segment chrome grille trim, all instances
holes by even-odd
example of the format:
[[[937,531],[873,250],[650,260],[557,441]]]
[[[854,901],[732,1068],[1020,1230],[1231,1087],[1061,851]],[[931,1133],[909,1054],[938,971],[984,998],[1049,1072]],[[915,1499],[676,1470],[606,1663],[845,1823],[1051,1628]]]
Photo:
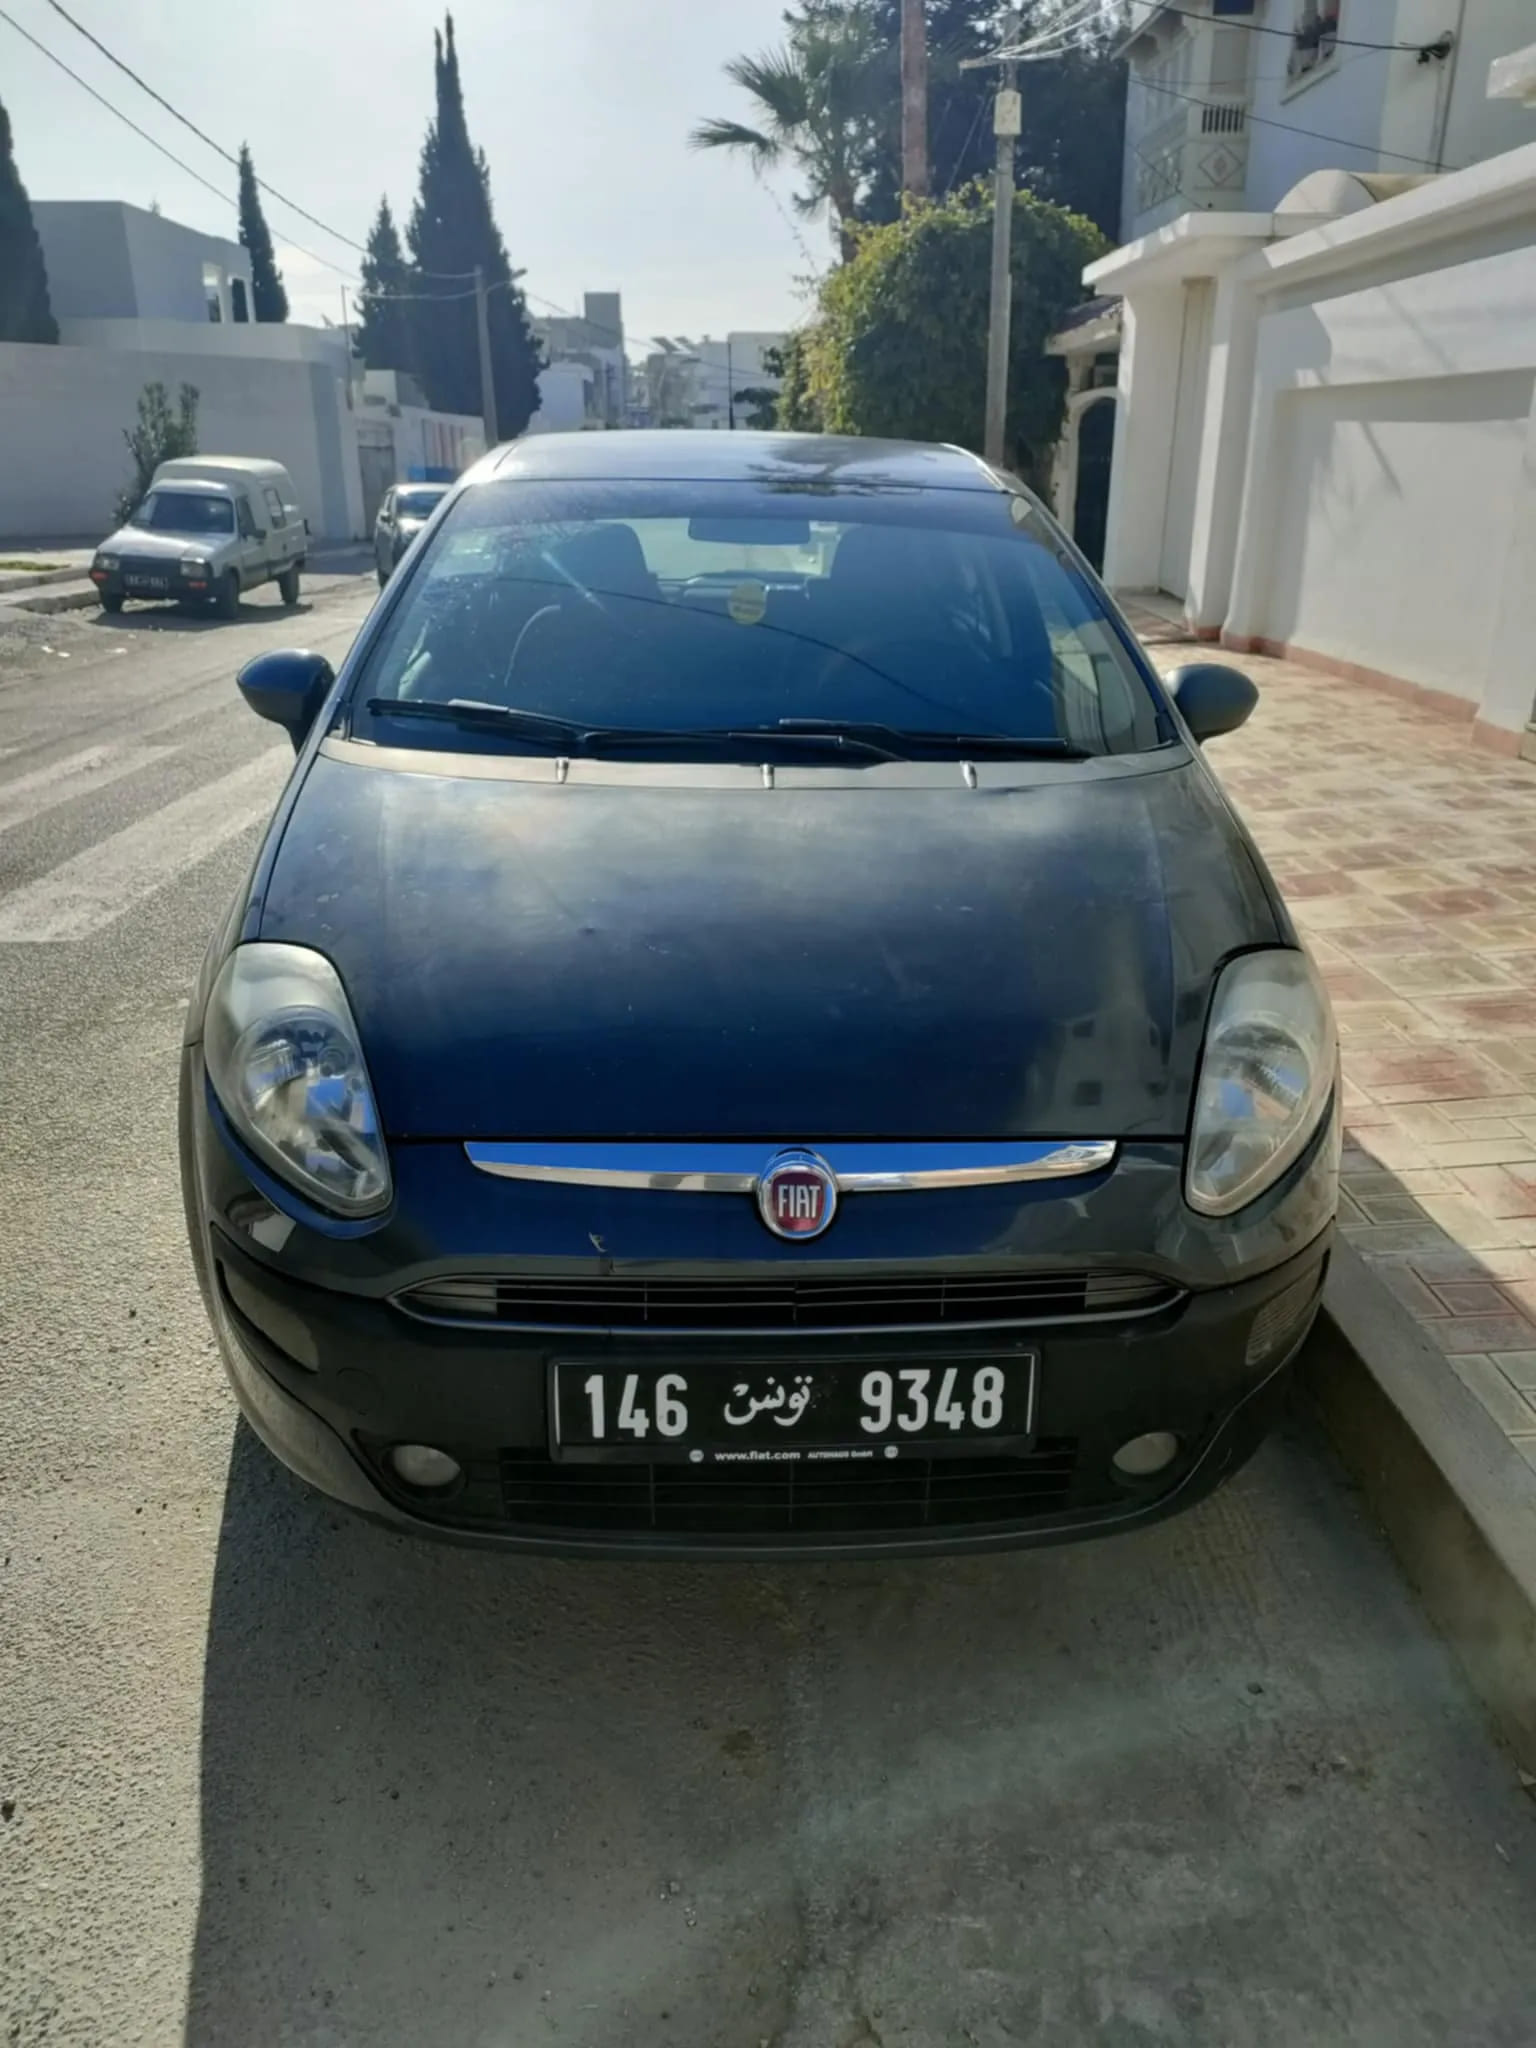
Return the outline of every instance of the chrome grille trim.
[[[463,1147],[471,1164],[484,1173],[515,1180],[634,1190],[750,1194],[781,1147],[739,1142],[681,1143],[625,1142],[541,1143],[470,1141]],[[858,1142],[815,1146],[843,1193],[913,1191],[1069,1178],[1103,1170],[1115,1161],[1116,1140],[1025,1142]]]

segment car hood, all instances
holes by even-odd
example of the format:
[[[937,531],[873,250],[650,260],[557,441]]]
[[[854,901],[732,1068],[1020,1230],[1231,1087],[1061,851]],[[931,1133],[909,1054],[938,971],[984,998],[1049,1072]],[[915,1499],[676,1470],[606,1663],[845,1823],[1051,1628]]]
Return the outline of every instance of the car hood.
[[[233,540],[234,534],[185,535],[125,527],[99,544],[97,553],[131,556],[138,560],[159,560],[175,562],[188,557],[207,559]]]
[[[386,1129],[395,1138],[670,1136],[766,1139],[1175,1136],[1184,1134],[1213,974],[1232,952],[1283,936],[1247,840],[1200,764],[1126,773],[1122,764],[985,764],[972,791],[952,769],[785,775],[769,790],[757,771],[627,770],[577,762],[562,784],[550,762],[478,763],[481,774],[356,765],[371,749],[329,741],[312,763],[268,876],[259,936],[317,947],[337,964],[357,1018]]]

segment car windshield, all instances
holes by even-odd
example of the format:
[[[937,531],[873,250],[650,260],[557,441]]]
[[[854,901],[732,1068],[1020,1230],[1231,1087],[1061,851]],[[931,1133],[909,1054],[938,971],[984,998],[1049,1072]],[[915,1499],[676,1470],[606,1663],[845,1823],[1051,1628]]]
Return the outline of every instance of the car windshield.
[[[133,527],[160,532],[194,535],[234,532],[235,523],[234,507],[226,498],[205,493],[159,489],[148,495],[129,522]]]
[[[394,744],[554,746],[527,718],[515,732],[480,708],[472,732],[429,709],[466,701],[591,728],[639,728],[663,752],[670,734],[860,727],[900,755],[903,741],[986,735],[1061,753],[1096,754],[1151,749],[1169,737],[1149,684],[1097,591],[1034,501],[989,489],[786,489],[760,483],[631,482],[563,483],[505,480],[466,491],[450,511],[365,664],[353,697],[353,732]]]
[[[446,494],[446,486],[440,487],[425,487],[399,490],[396,495],[395,509],[397,517],[424,520],[431,515]]]

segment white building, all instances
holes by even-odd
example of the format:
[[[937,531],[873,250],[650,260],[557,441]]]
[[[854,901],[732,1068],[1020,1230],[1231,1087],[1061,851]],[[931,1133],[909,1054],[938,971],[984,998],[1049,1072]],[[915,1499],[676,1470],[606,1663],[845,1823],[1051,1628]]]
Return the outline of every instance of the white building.
[[[362,505],[349,348],[342,331],[250,322],[250,265],[244,248],[118,201],[33,203],[60,345],[0,344],[0,535],[93,535],[112,526],[115,497],[130,477],[123,433],[135,423],[139,396],[147,383],[163,383],[173,404],[182,385],[197,389],[200,443],[219,452],[276,458],[289,469],[315,534],[342,539],[362,533]]]
[[[1533,0],[1176,0],[1132,0],[1132,28],[1121,45],[1130,63],[1121,231],[1132,242],[1190,211],[1269,211],[1310,171],[1324,169],[1414,174],[1462,167],[1531,140],[1521,108],[1487,98],[1490,62],[1529,41],[1536,22]]]
[[[245,323],[251,320],[251,274],[248,253],[240,243],[202,235],[154,212],[115,201],[33,201],[32,212],[43,251],[52,308],[57,319]]]
[[[531,323],[545,351],[547,368],[539,375],[540,405],[527,429],[529,433],[619,428],[628,424],[629,370],[626,353],[621,296],[618,292],[585,292],[582,314],[541,316]]]
[[[784,345],[784,332],[733,330],[721,338],[656,337],[656,349],[644,361],[647,423],[658,426],[691,426],[709,430],[745,429],[751,425],[752,406],[741,394],[753,391],[778,391],[782,378],[767,367],[765,356]]]
[[[480,418],[432,411],[416,379],[401,371],[368,369],[354,382],[355,420],[361,478],[363,524],[371,527],[386,491],[396,482],[452,481],[484,453],[483,422]]]
[[[1488,100],[1490,66],[1531,35],[1532,0],[1473,0],[1437,11],[1409,0],[1182,0],[1178,11],[1142,0],[1129,50],[1136,70],[1126,164],[1133,239],[1084,273],[1099,302],[1052,342],[1072,368],[1073,399],[1057,472],[1058,510],[1074,519],[1078,435],[1092,407],[1112,404],[1116,418],[1103,569],[1113,586],[1170,595],[1199,636],[1240,648],[1278,650],[1365,681],[1432,692],[1494,746],[1518,748],[1536,692],[1536,203],[1536,119],[1517,97]],[[1139,109],[1176,89],[1186,94],[1175,164]],[[1238,110],[1213,129],[1202,126],[1213,107]],[[1217,149],[1243,157],[1238,182]],[[1119,325],[1117,381],[1106,378]]]
[[[316,535],[338,539],[361,537],[387,484],[417,475],[455,475],[481,452],[481,422],[430,412],[415,391],[405,396],[361,370],[344,329],[252,322],[249,257],[241,244],[198,233],[158,214],[114,201],[33,202],[60,345],[0,344],[0,537],[91,536],[107,529],[130,468],[122,434],[135,423],[139,395],[148,382],[164,384],[174,406],[181,385],[197,389],[200,445],[224,453],[275,458],[288,467]]]

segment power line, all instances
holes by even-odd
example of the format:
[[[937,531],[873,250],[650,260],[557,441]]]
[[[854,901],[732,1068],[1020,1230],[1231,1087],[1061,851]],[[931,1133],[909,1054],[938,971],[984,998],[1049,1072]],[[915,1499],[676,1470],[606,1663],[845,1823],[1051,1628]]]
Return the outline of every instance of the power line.
[[[1063,53],[1070,44],[1065,40],[1077,29],[1119,14],[1118,0],[1080,0],[1037,34],[1023,41],[963,62],[960,69],[978,69],[1009,62],[1030,61]]]
[[[1435,47],[1440,39],[1436,38],[1427,43],[1404,42],[1380,43],[1333,35],[1328,38],[1330,47],[1349,47],[1364,51],[1391,52],[1417,52]],[[1244,28],[1253,33],[1281,37],[1293,43],[1299,39],[1295,30],[1233,17],[1220,22],[1222,26]],[[1187,8],[1168,4],[1163,0],[1159,12],[1202,23],[1212,23],[1217,17]]]
[[[1244,124],[1268,126],[1365,154],[1386,157],[1436,171],[1448,168],[1433,160],[1383,148],[1369,142],[1344,138],[1251,113],[1244,108]],[[1215,102],[1142,78],[1137,81],[1142,90],[1159,93],[1204,108],[1219,108],[1224,111],[1231,105],[1231,101]]]
[[[57,0],[46,0],[56,13],[90,43],[112,64],[197,138],[232,165],[239,167],[240,158],[211,137],[81,23]],[[260,177],[255,177],[255,183],[272,197],[324,232],[362,254],[367,254],[365,245],[331,226]]]
[[[178,157],[156,138],[140,126],[72,69],[65,61],[22,26],[4,7],[0,5],[0,19],[4,21],[116,118],[183,172],[231,208],[238,209],[238,201],[223,191]],[[325,267],[335,271],[348,282],[357,282],[352,273],[308,248],[290,240],[287,245]]]
[[[227,203],[228,196],[171,152],[107,100],[65,62],[43,44],[9,14],[4,8],[0,6],[0,17],[35,48],[78,84],[111,113],[189,176]]]
[[[60,0],[47,0],[47,4],[111,63],[190,132],[232,166],[240,168],[240,157],[209,135],[71,14]],[[278,202],[358,253],[367,256],[367,246],[328,224],[251,170],[256,185]],[[455,282],[474,276],[472,269],[457,273],[417,273],[423,276]]]
[[[358,305],[414,303],[446,304],[472,299],[478,295],[476,289],[449,293],[400,293],[384,291],[370,291],[359,285],[357,295]],[[515,277],[489,282],[485,288],[487,297],[496,290],[509,289],[516,283]],[[411,273],[416,276],[431,277],[436,273]],[[473,275],[473,272],[447,275]]]

